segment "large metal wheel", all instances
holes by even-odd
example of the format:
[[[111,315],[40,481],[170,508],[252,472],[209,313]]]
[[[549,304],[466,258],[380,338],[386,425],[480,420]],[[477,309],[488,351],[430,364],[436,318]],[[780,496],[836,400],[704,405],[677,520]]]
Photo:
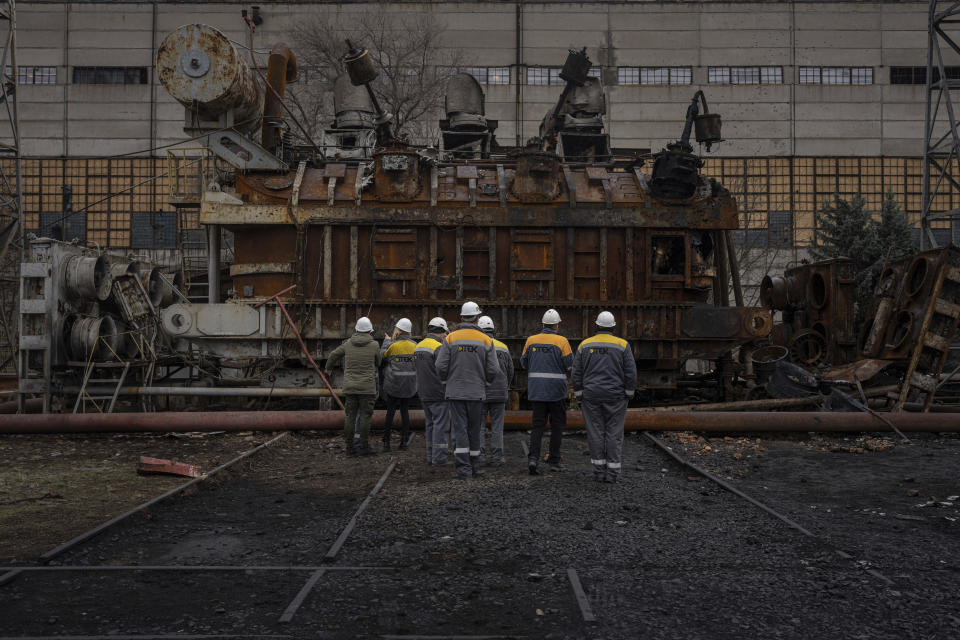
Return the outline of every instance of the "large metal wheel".
[[[788,345],[789,356],[792,362],[804,366],[816,366],[826,361],[827,346],[825,337],[819,332],[812,330],[804,330],[792,337]]]

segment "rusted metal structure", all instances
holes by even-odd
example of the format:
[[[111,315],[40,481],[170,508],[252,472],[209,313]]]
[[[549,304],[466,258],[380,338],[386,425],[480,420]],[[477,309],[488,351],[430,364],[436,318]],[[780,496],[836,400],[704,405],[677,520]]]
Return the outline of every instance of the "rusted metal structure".
[[[931,407],[960,319],[960,248],[951,246],[922,252],[888,265],[880,276],[870,318],[862,331],[861,352],[863,357],[892,361],[904,368],[903,382],[894,404],[894,410],[902,410],[913,392],[918,395],[925,411]]]
[[[561,75],[567,83],[555,107],[545,116],[539,136],[517,150],[499,148],[493,136],[497,124],[484,115],[482,90],[471,78],[457,77],[450,87],[440,149],[413,147],[397,139],[369,84],[378,75],[366,50],[350,45],[336,90],[336,121],[318,143],[292,144],[292,120],[283,102],[286,84],[296,80],[296,58],[283,43],[273,46],[265,74],[244,59],[224,35],[205,25],[184,25],[166,37],[157,51],[157,74],[164,88],[185,106],[185,129],[234,170],[205,181],[198,214],[208,233],[209,303],[165,300],[154,308],[162,337],[161,354],[189,363],[191,375],[176,382],[217,385],[225,377],[274,388],[321,387],[309,362],[323,357],[351,333],[355,319],[364,314],[385,331],[401,317],[412,318],[417,334],[433,315],[455,320],[462,301],[472,299],[497,322],[497,334],[518,358],[525,337],[538,331],[545,307],[557,308],[564,320],[559,330],[574,343],[592,334],[597,312],[612,311],[639,364],[641,389],[690,389],[684,366],[690,359],[721,363],[713,373],[697,375],[713,401],[735,397],[738,378],[732,350],[767,337],[772,325],[768,309],[727,305],[728,277],[737,271],[723,242],[739,222],[735,199],[721,184],[702,175],[689,136],[709,145],[720,140],[720,122],[699,92],[687,109],[687,124],[679,141],[653,156],[652,172],[644,171],[645,157],[616,157],[602,128],[605,107],[585,53],[571,51]],[[222,232],[233,234],[233,263],[220,265]],[[525,379],[514,380],[515,399],[522,402]],[[222,267],[230,269],[225,295],[220,290]],[[86,380],[63,379],[60,389],[74,388]],[[277,293],[291,313],[293,328],[276,300]]]
[[[852,362],[857,356],[857,331],[854,320],[854,308],[857,284],[852,259],[838,258],[790,268],[781,276],[765,276],[761,283],[760,298],[763,306],[782,312],[782,321],[776,324],[771,335],[773,343],[787,347],[792,361],[805,366],[814,366]]]
[[[174,290],[168,279],[154,265],[51,239],[38,239],[30,243],[26,262],[21,265],[20,292],[19,409],[25,411],[29,394],[41,395],[45,412],[55,408],[72,409],[75,413],[91,404],[97,411],[112,412],[123,384],[151,385],[158,364],[168,350],[168,339],[160,332],[158,310],[172,302]],[[74,402],[55,406],[54,399],[69,395]],[[67,385],[74,385],[75,389],[67,395]],[[95,394],[90,391],[98,385],[100,390]]]
[[[892,409],[900,411],[912,403],[922,411],[929,411],[937,391],[951,380],[952,376],[942,377],[960,317],[960,248],[953,246],[921,252],[885,265],[878,278],[871,306],[862,327],[854,334],[854,307],[857,275],[852,270],[852,262],[844,257],[791,268],[781,277],[765,277],[761,285],[761,301],[765,306],[782,312],[782,319],[771,332],[771,343],[787,347],[790,360],[822,375],[823,382],[829,385],[850,385],[866,404],[865,385],[881,385]]]
[[[295,283],[287,302],[297,309],[301,334],[323,355],[348,336],[355,316],[369,314],[375,325],[387,328],[400,317],[411,317],[423,327],[436,314],[454,319],[463,299],[473,299],[498,322],[498,334],[518,355],[525,336],[537,331],[544,306],[557,307],[564,319],[560,331],[576,342],[590,334],[597,311],[611,309],[642,367],[644,386],[671,388],[687,359],[718,360],[738,345],[765,337],[770,329],[770,314],[764,309],[711,305],[713,289],[720,287],[715,263],[727,261],[720,248],[724,231],[738,228],[736,201],[721,185],[698,174],[700,162],[689,145],[690,127],[711,128],[709,141],[719,140],[719,116],[692,114],[682,141],[657,156],[653,175],[645,173],[639,159],[613,160],[602,126],[602,98],[587,75],[590,64],[584,52],[571,52],[564,70],[567,87],[541,127],[541,137],[524,148],[497,152],[491,139],[495,124],[484,118],[482,90],[472,79],[456,78],[442,127],[446,150],[440,155],[400,143],[384,132],[390,116],[359,97],[345,104],[370,105],[380,145],[370,158],[354,158],[304,147],[287,150],[288,168],[275,171],[238,170],[234,193],[208,193],[201,205],[200,223],[232,232],[234,240],[230,304],[175,305],[163,311],[163,325],[172,336],[200,344],[212,354],[236,359],[296,355],[272,303],[255,311],[256,304]],[[358,90],[377,76],[364,51],[354,48],[348,54],[346,71]],[[358,121],[357,130],[370,131],[370,118]]]

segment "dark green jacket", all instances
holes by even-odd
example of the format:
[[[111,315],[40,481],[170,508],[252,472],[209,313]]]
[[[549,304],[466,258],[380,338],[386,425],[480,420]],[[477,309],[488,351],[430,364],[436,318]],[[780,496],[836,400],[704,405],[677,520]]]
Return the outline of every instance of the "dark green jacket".
[[[367,333],[356,333],[330,354],[326,364],[326,370],[332,370],[343,358],[344,364],[343,394],[377,395],[377,372],[382,360],[379,344]]]

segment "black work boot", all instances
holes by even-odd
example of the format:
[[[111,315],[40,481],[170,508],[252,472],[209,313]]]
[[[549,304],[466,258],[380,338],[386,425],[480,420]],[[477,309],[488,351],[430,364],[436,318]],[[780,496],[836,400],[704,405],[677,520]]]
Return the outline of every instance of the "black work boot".
[[[383,452],[390,452],[391,450],[391,446],[390,441],[385,439],[383,442],[382,449]]]
[[[358,453],[356,447],[352,444],[351,444],[347,446],[346,451],[346,456],[349,457],[356,457]]]
[[[364,443],[360,449],[360,455],[365,456],[376,456],[377,452],[374,447],[373,447],[368,443]]]
[[[486,473],[480,469],[479,464],[479,460],[474,459],[471,464],[472,468],[472,477],[476,478],[483,477]]]
[[[528,461],[528,469],[529,475],[533,476],[540,475],[540,471],[538,469],[538,465],[536,460],[532,459]]]

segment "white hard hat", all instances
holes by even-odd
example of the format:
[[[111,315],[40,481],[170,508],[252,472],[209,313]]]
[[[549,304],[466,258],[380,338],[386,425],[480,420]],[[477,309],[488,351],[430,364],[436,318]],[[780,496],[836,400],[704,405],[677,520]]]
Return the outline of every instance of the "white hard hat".
[[[461,317],[471,317],[476,316],[480,314],[480,308],[475,302],[469,301],[463,304],[460,313]]]
[[[493,320],[488,316],[482,316],[478,321],[478,328],[483,329],[494,329],[495,327]]]
[[[611,312],[607,311],[601,311],[597,317],[596,322],[597,327],[612,328],[616,326],[615,318]]]
[[[428,327],[436,327],[441,328],[445,331],[448,331],[448,326],[445,320],[441,317],[435,317],[428,322]]]
[[[542,320],[542,324],[549,325],[555,325],[560,323],[561,319],[559,313],[554,309],[548,309],[544,314]]]
[[[367,333],[373,331],[373,327],[371,321],[366,317],[362,317],[358,319],[355,328],[356,332]]]
[[[412,332],[412,325],[411,321],[407,318],[402,318],[398,320],[395,326],[402,331],[408,333]]]

